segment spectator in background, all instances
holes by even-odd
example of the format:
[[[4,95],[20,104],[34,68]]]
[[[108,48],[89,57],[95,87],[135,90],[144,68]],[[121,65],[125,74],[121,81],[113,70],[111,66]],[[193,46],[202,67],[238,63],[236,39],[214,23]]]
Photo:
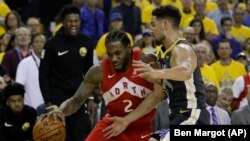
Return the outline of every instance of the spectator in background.
[[[22,23],[20,15],[16,11],[12,10],[10,13],[9,12],[5,18],[5,28],[6,32],[9,32],[14,35],[15,34],[15,30],[19,28],[19,26],[20,28]]]
[[[0,64],[2,64],[2,60],[4,56],[7,51],[13,48],[14,44],[14,37],[11,33],[7,32],[3,34],[0,38]]]
[[[31,34],[34,35],[34,34],[43,33],[42,28],[42,24],[40,23],[40,19],[39,19],[35,17],[29,17],[26,23],[27,29],[28,27],[31,31]]]
[[[86,4],[80,9],[81,13],[80,12],[81,18],[81,32],[86,35],[91,39],[94,44],[94,47],[97,43],[97,42],[102,35],[103,35],[104,31],[104,12],[100,9],[97,6],[97,0],[87,0]]]
[[[149,28],[151,27],[150,23],[152,18],[152,14],[151,14],[153,10],[161,5],[162,1],[163,0],[152,0],[150,5],[146,7],[145,8],[142,12],[141,10],[142,16],[142,22],[145,27],[145,28]]]
[[[1,36],[6,32],[4,27],[5,25],[5,18],[6,16],[11,10],[7,4],[6,4],[4,0],[0,0],[0,10],[1,8],[0,13],[0,36]]]
[[[189,43],[193,43],[193,42],[195,38],[195,32],[193,27],[189,26],[187,28],[186,26],[183,30],[183,36]]]
[[[229,40],[221,40],[218,44],[217,55],[218,53],[219,59],[219,60],[210,65],[215,70],[216,74],[217,77],[220,84],[220,87],[231,87],[233,84],[236,78],[238,77],[246,74],[246,70],[244,65],[238,62],[231,58],[232,50],[232,48]]]
[[[201,43],[205,45],[209,48],[212,48],[211,47],[211,46],[209,42],[208,41],[207,39],[206,41],[206,34],[204,29],[204,25],[201,19],[197,18],[195,18],[190,22],[190,26],[194,29],[194,39],[191,43],[195,45],[196,44]],[[215,57],[213,51],[210,49],[209,49],[210,53],[209,51],[209,56],[207,64],[210,64],[214,62],[215,61]]]
[[[16,46],[12,49],[6,52],[5,56],[4,56],[2,64],[6,67],[7,71],[12,79],[15,80],[16,76],[16,73],[17,67],[20,61],[30,55],[29,49],[29,45],[31,40],[31,34],[30,30],[24,27],[19,27],[15,32],[15,42]]]
[[[217,51],[219,42],[226,39],[229,40],[230,44],[232,48],[232,52],[231,56],[234,60],[236,57],[236,55],[242,51],[242,47],[240,42],[235,39],[232,34],[232,32],[233,20],[229,17],[223,17],[221,20],[221,31],[219,35],[210,40],[211,46],[212,44],[213,52],[214,52],[217,59],[218,59],[218,56]]]
[[[194,41],[193,39],[192,44],[195,44],[200,43],[204,41],[206,41],[206,36],[203,23],[201,22],[203,21],[198,18],[194,18],[190,23],[190,26],[193,27],[194,31]]]
[[[232,110],[233,94],[232,89],[227,87],[221,87],[219,91],[219,94],[216,105],[217,105],[225,110],[231,115]]]
[[[140,9],[142,12],[143,10],[151,5],[150,1],[146,0],[134,0],[136,5],[137,5]]]
[[[181,1],[175,0],[162,0],[162,5],[169,5],[177,7],[179,9],[181,9],[182,5]]]
[[[74,95],[84,78],[84,76],[88,70],[93,64],[93,50],[94,48],[91,40],[87,36],[80,33],[80,26],[81,22],[80,17],[80,12],[79,8],[73,5],[67,5],[60,11],[60,17],[62,21],[62,26],[55,36],[46,42],[39,69],[39,79],[41,91],[47,108],[51,106],[56,107],[60,105],[64,101],[70,97]],[[87,136],[90,132],[91,128],[91,123],[87,112],[87,108],[84,103],[79,110],[74,114],[66,118],[67,141],[83,141]]]
[[[243,25],[248,26],[246,27],[250,27],[250,0],[246,0],[246,9],[245,14],[243,18],[243,22],[242,20]]]
[[[237,77],[237,78],[233,84],[232,88],[233,92],[233,98],[234,96],[232,107],[233,105],[233,110],[239,109],[240,108],[248,104],[247,99],[248,90],[250,83],[250,75],[248,72],[248,74],[241,76]]]
[[[29,141],[33,140],[32,135],[32,130],[36,121],[37,115],[35,109],[29,106],[24,104],[24,99],[23,99],[25,91],[24,86],[18,83],[12,83],[14,84],[9,84],[4,90],[5,101],[4,105],[5,106],[0,109],[0,139],[4,141],[25,141],[29,140]]]
[[[12,37],[12,34],[7,32],[3,34],[0,38],[0,52],[5,52],[10,44],[9,44]]]
[[[204,44],[200,43],[194,46],[194,49],[197,55],[198,61],[199,59],[199,64],[201,72],[202,77],[204,84],[208,84],[211,83],[216,85],[217,89],[221,88],[220,87],[219,82],[216,75],[215,71],[212,67],[208,65],[209,60],[209,56],[210,48]]]
[[[188,19],[186,19],[186,25],[189,25],[191,20],[197,18],[201,20],[203,24],[206,37],[207,40],[209,40],[215,36],[219,34],[216,24],[213,19],[212,19],[208,17],[207,18],[206,9],[206,0],[194,0],[194,5],[193,3],[194,9],[196,14],[192,17]]]
[[[23,84],[25,88],[24,103],[36,109],[39,105],[44,104],[44,101],[41,92],[39,84],[39,75],[38,77],[39,72],[40,60],[42,53],[43,48],[46,40],[44,35],[40,33],[36,34],[35,33],[32,37],[31,44],[31,50],[32,48],[31,55],[28,57],[23,59],[19,64],[17,68],[16,78],[16,82]]]
[[[232,34],[236,40],[238,40],[243,46],[244,41],[248,38],[250,38],[250,27],[244,26],[242,23],[243,18],[244,14],[244,10],[238,5],[237,4],[233,11],[233,21],[234,21],[232,29]]]
[[[211,125],[229,125],[231,124],[231,120],[229,115],[227,111],[221,108],[216,105],[216,102],[218,98],[218,90],[215,84],[209,83],[210,84],[206,84],[206,96],[207,110],[209,111],[210,115],[210,121]]]
[[[181,10],[182,16],[180,24],[180,27],[183,28],[185,27],[186,21],[188,19],[194,17],[195,13],[193,7],[193,0],[181,0],[182,5],[182,9]],[[187,26],[189,24],[188,22]]]
[[[147,29],[145,29],[142,33],[142,44],[141,48],[143,53],[146,54],[156,54],[155,48],[153,44],[153,40],[154,38],[152,34],[152,31]]]
[[[141,29],[141,11],[139,7],[135,5],[135,3],[131,0],[121,0],[120,4],[113,8],[112,8],[110,13],[118,12],[122,15],[123,19],[124,31],[128,32],[129,33],[134,37],[137,35],[141,34],[142,30]]]
[[[244,52],[240,52],[236,57],[236,61],[237,61],[241,63],[245,66],[247,72],[249,72],[250,71],[249,60],[249,59]]]
[[[96,47],[96,54],[99,60],[103,60],[101,59],[108,54],[106,52],[106,48],[105,41],[107,36],[109,32],[115,31],[124,30],[123,21],[122,15],[120,13],[116,12],[110,15],[110,20],[109,31],[108,33],[103,34],[99,40]],[[130,40],[131,44],[132,47],[134,45],[133,38],[130,33],[126,32],[126,34]]]
[[[40,2],[38,10],[38,16],[41,20],[41,22],[44,26],[44,33],[46,37],[50,37],[53,30],[50,29],[53,29],[56,23],[56,19],[58,14],[64,5],[71,3],[72,3],[72,0],[39,0]]]
[[[220,22],[221,24],[221,19],[224,17],[228,17],[232,18],[233,13],[231,9],[230,10],[228,6],[229,0],[217,0],[218,9],[209,13],[208,12],[208,17],[212,19],[216,22],[217,27],[220,33],[222,30],[221,26]]]
[[[247,88],[246,94],[247,93],[246,97],[247,101],[246,105],[237,110],[233,112],[231,116],[231,120],[233,125],[250,125],[250,88]]]

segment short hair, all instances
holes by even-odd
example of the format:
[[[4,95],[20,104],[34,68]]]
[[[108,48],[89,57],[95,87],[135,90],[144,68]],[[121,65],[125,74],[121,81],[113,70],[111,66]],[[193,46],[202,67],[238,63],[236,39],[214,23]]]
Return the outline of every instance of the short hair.
[[[15,83],[8,84],[5,88],[3,92],[4,94],[5,99],[7,100],[10,96],[15,95],[22,95],[20,96],[24,97],[25,90],[24,85],[23,85],[19,83],[15,82]]]
[[[218,42],[218,47],[219,49],[219,44],[222,43],[229,43],[231,49],[232,47],[230,42],[231,41],[227,39],[223,39]]]
[[[29,17],[26,22],[26,25],[28,25],[28,23],[30,20],[34,20],[38,21],[39,25],[41,21],[40,20],[38,17]]]
[[[19,34],[24,32],[22,31],[28,32],[28,33],[31,38],[31,30],[29,28],[25,27],[20,27],[16,29],[14,34],[15,36],[15,40],[16,40],[17,35],[21,35]]]
[[[80,9],[76,6],[72,4],[67,4],[69,5],[65,5],[60,12],[60,20],[63,21],[65,17],[69,14],[73,14],[72,13],[80,15]]]
[[[199,43],[194,45],[194,49],[197,49],[201,47],[205,49],[207,55],[209,55],[210,51],[209,45],[208,47],[207,45],[203,43]]]
[[[227,21],[231,21],[232,23],[232,18],[230,17],[223,17],[220,22],[221,26],[223,26],[226,20]]]
[[[174,28],[178,28],[180,23],[181,18],[181,14],[178,8],[174,6],[170,5],[163,5],[165,6],[160,6],[153,10],[152,15],[157,17],[159,19],[165,19],[169,20],[172,24],[173,29]]]
[[[127,35],[126,32],[122,31],[114,31],[110,32],[107,36],[105,41],[105,45],[106,45],[112,42],[120,41],[124,47],[126,47],[131,44],[130,40]]]
[[[233,95],[233,93],[232,88],[227,87],[223,86],[224,87],[221,87],[218,94],[220,95],[225,94]]]
[[[44,37],[44,34],[40,33],[36,33],[31,36],[31,40],[30,44],[32,44],[33,43],[35,38],[38,36],[43,35]],[[46,37],[45,36],[45,38],[46,38]]]

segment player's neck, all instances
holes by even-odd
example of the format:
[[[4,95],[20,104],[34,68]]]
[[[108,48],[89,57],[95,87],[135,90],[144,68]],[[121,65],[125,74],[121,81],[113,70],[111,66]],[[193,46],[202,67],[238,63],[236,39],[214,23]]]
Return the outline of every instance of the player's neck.
[[[177,33],[172,32],[171,34],[168,34],[168,36],[166,36],[163,42],[164,47],[167,48],[168,48],[173,44],[179,39],[179,37]],[[172,36],[169,36],[170,35]]]

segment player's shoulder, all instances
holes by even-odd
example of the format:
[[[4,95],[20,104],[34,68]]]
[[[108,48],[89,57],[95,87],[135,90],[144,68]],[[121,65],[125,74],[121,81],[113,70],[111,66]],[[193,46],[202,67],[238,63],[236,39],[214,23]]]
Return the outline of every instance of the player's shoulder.
[[[181,41],[175,45],[175,48],[179,49],[178,48],[182,49],[191,50],[192,49],[193,51],[193,45],[184,40],[182,41]]]
[[[184,42],[179,42],[181,43],[176,44],[174,48],[173,47],[173,52],[177,54],[184,52],[193,52],[194,53],[195,52],[192,44]]]
[[[96,64],[98,65],[93,65],[88,71],[85,76],[83,76],[86,82],[87,81],[91,81],[97,83],[101,82],[101,81],[103,77],[103,68],[101,64]]]
[[[101,61],[100,63],[92,66],[89,70],[90,73],[98,73],[102,72],[103,68],[103,64]]]

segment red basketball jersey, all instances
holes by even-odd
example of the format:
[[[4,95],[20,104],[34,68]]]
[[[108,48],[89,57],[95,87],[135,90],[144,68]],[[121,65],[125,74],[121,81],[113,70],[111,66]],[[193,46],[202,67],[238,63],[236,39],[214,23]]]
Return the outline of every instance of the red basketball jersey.
[[[108,58],[103,59],[103,76],[102,87],[103,95],[107,109],[109,115],[114,116],[120,116],[122,117],[126,115],[130,112],[134,110],[144,99],[146,97],[150,94],[153,94],[153,84],[137,76],[138,72],[135,71],[133,66],[132,65],[128,68],[126,72],[118,73],[116,72]],[[136,123],[141,124],[149,123],[151,122],[153,118],[155,113],[155,109],[149,113],[142,118],[136,121]],[[132,56],[133,60],[140,60],[141,53],[140,50],[134,50]]]

